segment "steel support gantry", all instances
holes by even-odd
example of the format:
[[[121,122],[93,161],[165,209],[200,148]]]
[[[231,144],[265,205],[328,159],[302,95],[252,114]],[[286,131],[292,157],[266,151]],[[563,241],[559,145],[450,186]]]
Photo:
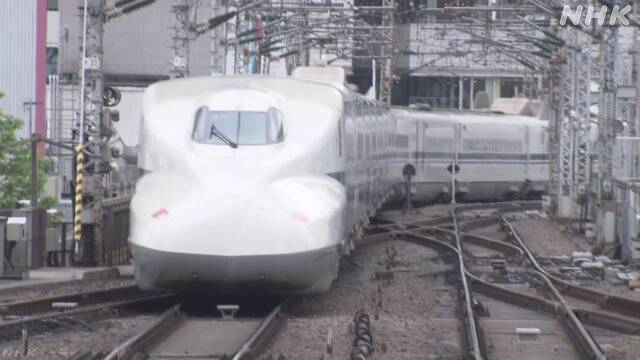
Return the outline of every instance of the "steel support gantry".
[[[564,47],[560,50],[562,58],[561,73],[561,95],[561,118],[555,120],[555,125],[559,128],[553,129],[559,133],[556,139],[558,142],[555,152],[550,153],[558,158],[554,159],[558,167],[557,171],[554,175],[559,178],[555,183],[557,187],[556,191],[558,210],[558,215],[562,217],[577,218],[586,216],[591,169],[590,167],[591,147],[589,136],[592,127],[591,108],[592,37],[578,29],[566,27],[562,29],[562,37],[565,42]],[[582,1],[578,2],[587,5],[588,1]]]
[[[599,34],[600,38],[600,55],[599,59],[600,75],[600,105],[598,117],[598,159],[597,210],[596,214],[597,236],[596,252],[605,250],[605,245],[615,241],[616,216],[617,212],[614,196],[614,176],[613,172],[614,150],[616,134],[616,121],[618,117],[617,96],[617,83],[619,67],[618,65],[619,49],[618,27],[614,25],[602,27]]]

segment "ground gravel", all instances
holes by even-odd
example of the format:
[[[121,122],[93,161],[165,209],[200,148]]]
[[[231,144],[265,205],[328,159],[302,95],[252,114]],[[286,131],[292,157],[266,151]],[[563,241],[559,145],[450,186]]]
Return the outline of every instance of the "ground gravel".
[[[396,240],[360,248],[342,267],[340,276],[330,291],[324,295],[303,298],[290,309],[289,319],[286,329],[281,333],[264,358],[283,359],[348,359],[354,338],[353,317],[359,310],[363,310],[370,315],[375,351],[371,359],[458,359],[462,357],[459,341],[460,326],[456,314],[457,284],[448,284],[444,278],[456,278],[448,272],[454,263],[447,263],[434,251],[415,244]],[[376,271],[388,271],[394,274],[392,280],[375,280]],[[330,332],[333,336],[333,348],[331,353],[327,353],[327,339]],[[398,254],[393,257],[387,253]]]
[[[118,287],[136,284],[133,278],[112,278],[114,279],[94,280],[85,280],[63,281],[44,284],[39,284],[32,286],[25,286],[8,289],[4,289],[0,290],[0,303],[14,302],[62,295],[73,294],[79,292],[102,290]]]
[[[58,329],[53,332],[47,332],[29,337],[27,356],[17,354],[23,354],[22,342],[16,340],[0,343],[0,359],[4,355],[11,354],[15,358],[63,360],[71,358],[75,354],[88,352],[99,353],[107,353],[118,345],[145,328],[158,315],[140,315],[111,319],[100,320],[83,326],[79,323],[75,324],[76,329]]]

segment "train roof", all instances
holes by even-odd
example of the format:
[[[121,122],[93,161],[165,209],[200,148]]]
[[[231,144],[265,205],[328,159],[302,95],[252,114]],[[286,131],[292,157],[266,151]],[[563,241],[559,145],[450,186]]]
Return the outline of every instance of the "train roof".
[[[161,81],[149,86],[147,93],[152,101],[157,102],[187,100],[199,97],[204,93],[212,93],[232,89],[250,89],[267,93],[273,95],[278,95],[288,100],[304,102],[308,101],[316,104],[334,108],[345,99],[359,98],[366,101],[373,101],[341,84],[331,81],[314,80],[310,78],[301,78],[290,76],[248,75],[213,75]],[[339,96],[331,96],[332,93]]]
[[[482,111],[464,111],[454,110],[450,111],[438,110],[434,111],[428,110],[429,111],[408,108],[404,107],[393,107],[392,111],[396,116],[407,117],[414,119],[453,121],[464,123],[481,123],[504,124],[515,124],[513,123],[536,125],[545,125],[547,121],[528,116],[506,114]]]
[[[203,93],[211,93],[231,89],[250,89],[271,94],[276,94],[299,101],[310,100],[328,106],[335,106],[336,97],[326,96],[317,96],[323,94],[328,95],[332,93],[336,95],[343,90],[329,84],[284,77],[277,77],[262,75],[236,75],[228,76],[213,75],[161,81],[153,84],[146,91],[152,95],[153,101],[160,102],[182,100],[201,97]]]

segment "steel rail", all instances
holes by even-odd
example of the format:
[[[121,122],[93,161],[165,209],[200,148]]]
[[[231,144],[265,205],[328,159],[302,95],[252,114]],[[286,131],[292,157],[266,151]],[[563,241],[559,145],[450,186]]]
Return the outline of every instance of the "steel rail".
[[[524,253],[520,248],[514,245],[493,239],[480,235],[463,232],[458,232],[462,238],[462,242],[467,242],[479,246],[493,250],[495,250],[505,255],[505,257],[523,257]],[[453,230],[437,227],[428,228],[422,230],[426,233],[435,232],[446,234],[454,234]]]
[[[98,312],[102,310],[130,306],[145,303],[169,299],[175,296],[174,294],[157,294],[133,299],[111,302],[88,306],[62,312],[53,312],[31,316],[24,317],[24,318],[0,322],[0,331],[14,326],[24,326],[33,323],[57,318],[75,316],[94,312]]]
[[[513,202],[492,203],[482,204],[458,205],[455,209],[456,213],[460,215],[467,212],[478,210],[506,213],[516,212],[526,210],[538,210],[542,209],[542,203],[538,201],[517,201]],[[446,215],[424,220],[420,220],[398,221],[383,217],[379,219],[390,222],[377,227],[384,230],[397,229],[398,226],[410,227],[425,226],[440,226],[452,223],[451,215]],[[476,226],[480,227],[484,224],[489,223],[499,223],[496,219],[484,217],[469,222],[465,222],[461,229],[468,229],[467,224],[472,227]]]
[[[105,302],[139,298],[147,296],[154,293],[146,292],[142,290],[135,285],[127,285],[106,289],[90,291],[85,291],[76,293],[59,295],[30,300],[19,301],[4,303],[0,304],[0,314],[3,316],[32,315],[36,313],[51,311],[57,311],[54,307],[54,303],[75,303],[78,307],[97,304],[101,302]]]
[[[355,246],[364,246],[382,242],[388,240],[389,236],[400,234],[408,230],[415,231],[429,230],[435,228],[441,228],[448,225],[452,225],[452,219],[451,215],[447,215],[425,220],[419,220],[399,221],[383,217],[379,219],[388,222],[387,224],[378,225],[372,229],[378,231],[367,235],[355,241]],[[471,211],[478,210],[486,210],[501,211],[505,213],[527,210],[536,210],[541,209],[542,205],[539,201],[518,201],[513,202],[482,204],[458,205],[455,209],[456,213],[460,214]],[[499,219],[492,217],[483,217],[478,219],[463,222],[458,222],[459,230],[466,232],[473,229],[480,228],[495,224],[499,224]],[[468,233],[464,236],[476,236]]]
[[[149,347],[177,328],[184,321],[185,316],[181,309],[181,305],[179,304],[172,307],[166,311],[155,321],[143,331],[135,335],[117,347],[103,359],[107,360],[124,360],[133,359]]]
[[[593,303],[604,309],[626,315],[631,315],[637,319],[629,319],[628,317],[618,316],[593,310],[587,311],[583,309],[575,312],[580,320],[589,322],[597,323],[605,327],[616,329],[616,326],[610,322],[616,321],[625,322],[623,329],[628,332],[634,332],[636,324],[640,322],[637,318],[640,317],[640,301],[635,300],[620,296],[608,294],[598,290],[578,285],[557,277],[545,271],[545,275],[556,285],[562,294],[566,295]],[[483,236],[470,233],[461,233],[463,242],[469,242],[498,251],[508,256],[518,255],[524,260],[525,254],[521,247],[500,241],[494,240]],[[438,227],[434,227],[430,229],[418,229],[428,233],[434,231],[452,234],[451,230]],[[503,217],[497,217],[489,223],[503,223]],[[509,236],[517,231],[510,226]],[[609,321],[606,325],[603,321]],[[587,319],[587,317],[594,317]]]
[[[234,356],[231,360],[245,360],[256,359],[280,330],[286,321],[286,317],[281,310],[281,305],[278,305],[262,322],[258,328],[241,348]]]
[[[166,311],[156,320],[141,332],[130,338],[110,352],[105,358],[105,360],[130,360],[143,357],[148,351],[161,342],[171,333],[177,330],[181,325],[187,321],[187,316],[182,310],[182,304],[177,304]],[[231,359],[236,360],[246,360],[257,359],[260,354],[279,331],[286,321],[286,317],[282,310],[282,305],[278,305],[264,318],[256,329],[252,334],[235,353]]]
[[[574,284],[558,277],[545,271],[545,275],[559,288],[560,292],[574,298],[588,301],[597,305],[602,308],[628,315],[636,317],[640,317],[640,301],[617,295],[607,293],[594,289]],[[526,244],[513,227],[500,213],[498,219],[504,224],[508,230],[507,235]]]
[[[462,267],[468,277],[471,288],[492,297],[554,315],[563,325],[577,349],[583,357],[593,359],[606,359],[601,349],[584,327],[582,322],[624,333],[637,334],[640,329],[640,320],[591,309],[570,306],[559,291],[558,287],[570,296],[580,296],[594,302],[602,307],[611,308],[624,313],[633,313],[636,317],[640,311],[640,302],[619,296],[605,294],[599,291],[576,285],[548,274],[535,259],[527,246],[503,215],[506,213],[525,210],[540,209],[540,202],[517,202],[489,206],[483,204],[460,206],[452,211],[452,216],[426,220],[413,220],[402,222],[385,219],[392,222],[378,227],[382,232],[371,235],[358,244],[366,244],[378,242],[390,235],[403,235],[431,241],[457,253],[459,262],[464,261],[462,246],[458,246],[461,241],[467,241],[496,250],[505,254],[516,255],[527,262],[535,269],[530,272],[541,278],[551,292],[554,300],[549,300],[505,288],[482,280]],[[509,236],[515,238],[516,246],[478,235],[460,232],[462,228],[467,230],[495,224],[503,224]],[[461,213],[477,210],[489,210],[498,216],[483,216],[477,220],[473,220],[462,225],[456,220],[456,212]],[[419,234],[418,231],[429,233],[437,232],[455,237],[455,245]],[[452,221],[453,229],[442,227],[448,225],[447,220]]]
[[[551,291],[555,299],[561,306],[556,310],[560,311],[562,316],[559,316],[566,328],[570,333],[571,338],[577,346],[577,347],[583,357],[591,359],[606,359],[606,357],[598,345],[584,327],[580,320],[576,316],[572,307],[564,298],[557,288],[547,272],[537,261],[531,251],[510,223],[501,213],[500,216],[501,219],[508,231],[509,236],[516,241],[518,245],[525,253],[525,259],[535,270],[532,272],[540,277]]]
[[[473,310],[473,301],[467,279],[464,259],[462,249],[460,236],[456,217],[455,210],[451,208],[451,217],[454,229],[453,233],[455,240],[458,258],[459,271],[462,282],[464,297],[464,303],[466,320],[465,324],[467,341],[471,347],[469,355],[476,360],[482,360],[485,347],[481,347],[481,341],[476,321],[476,317]]]
[[[554,301],[520,291],[512,289],[483,280],[472,272],[467,270],[466,274],[469,278],[469,282],[473,290],[499,300],[515,305],[556,316],[560,315],[557,309],[560,304]],[[592,309],[576,307],[573,312],[584,322],[596,326],[623,333],[635,335],[640,333],[640,320],[603,312]],[[405,232],[403,235],[417,239],[422,246],[425,241],[445,250],[457,253],[457,249],[451,244],[425,235],[409,232]]]

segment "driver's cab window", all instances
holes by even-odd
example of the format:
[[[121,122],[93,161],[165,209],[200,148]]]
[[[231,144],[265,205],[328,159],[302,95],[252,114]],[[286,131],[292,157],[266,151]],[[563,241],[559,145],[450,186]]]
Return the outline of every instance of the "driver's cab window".
[[[278,143],[284,140],[283,119],[282,113],[277,108],[269,108],[267,112],[249,111],[212,111],[205,106],[198,109],[195,116],[195,122],[192,137],[193,140],[199,143],[219,145],[225,144],[229,141],[238,145],[262,145]]]

